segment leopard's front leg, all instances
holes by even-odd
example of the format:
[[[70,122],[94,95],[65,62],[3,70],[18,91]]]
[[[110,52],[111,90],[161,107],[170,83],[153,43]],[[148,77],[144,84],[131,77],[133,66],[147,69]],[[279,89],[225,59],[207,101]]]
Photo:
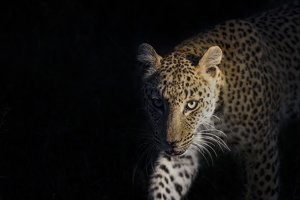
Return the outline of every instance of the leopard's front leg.
[[[198,153],[196,152],[190,151],[180,157],[170,157],[162,153],[159,156],[156,163],[153,175],[151,177],[149,189],[149,199],[154,199],[177,200],[182,199],[183,196],[186,195],[192,183],[192,182],[196,175],[198,170]]]

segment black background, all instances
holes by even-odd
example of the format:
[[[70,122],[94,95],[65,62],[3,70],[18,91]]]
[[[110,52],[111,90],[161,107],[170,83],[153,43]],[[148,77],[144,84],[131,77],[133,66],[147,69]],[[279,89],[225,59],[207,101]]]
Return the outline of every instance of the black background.
[[[137,47],[144,42],[150,43],[161,56],[181,41],[203,29],[231,18],[245,18],[284,3],[276,0],[263,1],[259,0],[248,1],[233,0],[189,1],[179,0],[155,2],[106,0],[82,1],[76,0],[42,1],[7,1],[8,6],[3,8],[1,23],[0,64],[0,199],[146,199],[148,173],[145,169],[145,156],[138,166],[133,183],[132,178],[138,155],[144,152],[145,148],[139,149],[140,144],[145,141],[138,135],[143,135],[145,130],[149,130],[148,119],[144,112],[141,100],[141,72],[136,61]],[[223,156],[200,173],[191,192],[187,199],[238,199],[243,193],[243,180],[238,179],[244,172],[235,173],[240,166],[230,158]],[[299,148],[297,143],[300,139],[298,125],[283,131],[289,133],[280,138],[282,167],[282,193],[285,199],[300,199]]]

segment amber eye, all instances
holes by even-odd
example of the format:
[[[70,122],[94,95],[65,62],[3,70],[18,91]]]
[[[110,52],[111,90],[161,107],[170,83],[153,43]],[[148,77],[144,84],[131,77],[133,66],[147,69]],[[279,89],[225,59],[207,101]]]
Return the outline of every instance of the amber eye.
[[[196,108],[198,104],[198,102],[196,101],[189,101],[187,104],[186,108],[189,110],[192,110]]]
[[[154,107],[161,109],[163,106],[163,101],[160,99],[155,99],[157,98],[153,99],[152,98],[152,103]]]

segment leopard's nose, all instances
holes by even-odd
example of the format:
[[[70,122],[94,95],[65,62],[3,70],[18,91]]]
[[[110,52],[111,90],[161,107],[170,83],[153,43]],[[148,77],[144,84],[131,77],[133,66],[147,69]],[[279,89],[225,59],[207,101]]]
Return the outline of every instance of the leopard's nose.
[[[176,147],[177,145],[181,140],[176,140],[174,141],[166,141],[167,144],[171,147]]]

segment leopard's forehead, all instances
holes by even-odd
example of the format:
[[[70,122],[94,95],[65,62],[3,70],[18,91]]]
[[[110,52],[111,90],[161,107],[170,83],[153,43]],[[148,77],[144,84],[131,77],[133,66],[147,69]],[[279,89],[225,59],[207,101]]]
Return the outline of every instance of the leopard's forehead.
[[[188,97],[192,97],[198,91],[199,85],[201,81],[199,76],[197,75],[196,68],[199,62],[200,58],[196,56],[187,54],[174,53],[166,57],[162,60],[161,65],[157,72],[157,87],[162,95],[166,98],[171,99],[177,99],[178,101],[182,101]]]

